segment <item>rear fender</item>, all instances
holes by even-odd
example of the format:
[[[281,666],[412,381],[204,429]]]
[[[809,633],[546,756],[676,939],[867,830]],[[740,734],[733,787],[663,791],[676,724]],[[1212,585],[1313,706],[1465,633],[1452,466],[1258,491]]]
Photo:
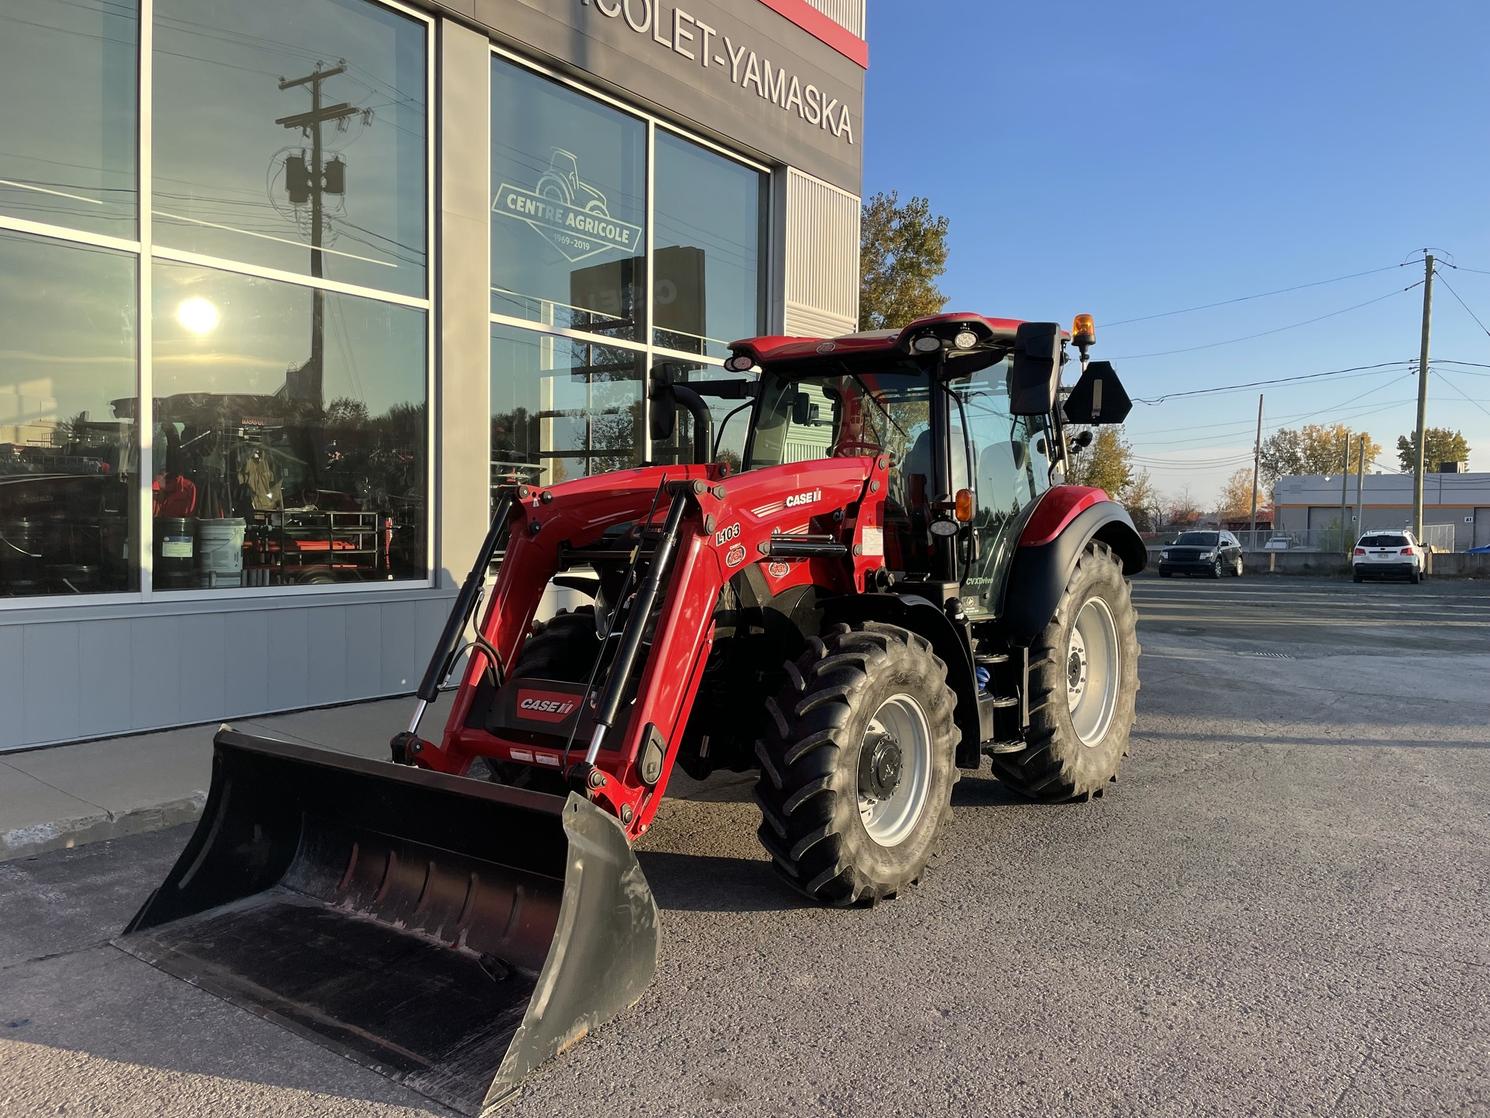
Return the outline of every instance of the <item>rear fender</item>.
[[[1026,526],[1013,560],[1006,588],[1003,627],[1007,639],[1015,646],[1028,646],[1050,621],[1080,556],[1092,540],[1107,544],[1122,562],[1124,575],[1131,576],[1143,570],[1147,560],[1146,549],[1125,508],[1108,498],[1101,489],[1063,485],[1047,493]]]
[[[976,681],[970,639],[966,628],[957,626],[938,605],[918,594],[870,593],[829,599],[822,603],[825,622],[861,623],[867,621],[878,621],[899,626],[919,634],[929,640],[936,655],[946,664],[948,685],[952,688],[956,701],[954,716],[961,738],[957,755],[959,767],[977,767],[981,734]]]

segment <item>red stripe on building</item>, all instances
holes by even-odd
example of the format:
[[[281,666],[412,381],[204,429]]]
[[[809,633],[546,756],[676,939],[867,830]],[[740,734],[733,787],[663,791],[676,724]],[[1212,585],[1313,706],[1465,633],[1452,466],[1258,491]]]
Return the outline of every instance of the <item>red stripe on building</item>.
[[[868,43],[819,11],[805,0],[759,0],[764,4],[791,22],[863,68],[868,66]]]

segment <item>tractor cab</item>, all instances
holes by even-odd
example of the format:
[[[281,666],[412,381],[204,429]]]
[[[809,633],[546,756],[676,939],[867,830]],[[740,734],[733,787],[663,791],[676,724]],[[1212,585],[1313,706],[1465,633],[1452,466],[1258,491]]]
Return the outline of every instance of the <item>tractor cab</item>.
[[[1038,498],[1053,485],[1063,461],[1062,415],[1055,405],[1059,373],[1071,335],[1053,325],[951,313],[919,320],[902,330],[868,332],[834,339],[762,338],[735,343],[726,367],[737,372],[759,367],[759,383],[729,382],[689,386],[704,394],[755,395],[741,466],[744,471],[824,458],[884,457],[889,472],[884,517],[886,570],[901,582],[958,584],[964,608],[975,618],[997,615],[1009,565],[1021,531]],[[1084,357],[1088,336],[1077,338]]]

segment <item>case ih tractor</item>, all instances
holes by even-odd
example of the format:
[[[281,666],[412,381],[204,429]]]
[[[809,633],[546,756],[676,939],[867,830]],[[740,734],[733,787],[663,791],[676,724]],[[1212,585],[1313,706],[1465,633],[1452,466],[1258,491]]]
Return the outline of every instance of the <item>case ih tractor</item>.
[[[380,763],[221,730],[206,813],[183,855],[119,942],[137,956],[290,1026],[466,1112],[496,1107],[528,1072],[637,1000],[656,970],[657,908],[629,845],[651,827],[673,771],[759,770],[760,839],[786,884],[829,906],[866,905],[893,897],[918,880],[948,819],[952,784],[988,756],[997,777],[1037,801],[1093,798],[1114,778],[1127,749],[1138,681],[1135,618],[1125,577],[1143,568],[1146,553],[1125,512],[1100,490],[1059,483],[1072,440],[1067,425],[1121,421],[1130,405],[1109,364],[1087,361],[1091,320],[1082,315],[1068,337],[1058,326],[946,313],[895,330],[824,340],[772,336],[735,343],[725,368],[738,378],[652,387],[649,423],[654,444],[677,440],[676,415],[686,410],[696,464],[652,465],[552,485],[516,484],[506,490],[419,689],[415,718]],[[750,414],[741,470],[717,465],[707,394]],[[437,739],[419,736],[421,716],[456,663],[465,664],[448,722]],[[591,604],[541,621],[539,602],[551,584],[579,592]],[[1081,378],[1063,401],[1059,376],[1069,343],[1080,352]]]

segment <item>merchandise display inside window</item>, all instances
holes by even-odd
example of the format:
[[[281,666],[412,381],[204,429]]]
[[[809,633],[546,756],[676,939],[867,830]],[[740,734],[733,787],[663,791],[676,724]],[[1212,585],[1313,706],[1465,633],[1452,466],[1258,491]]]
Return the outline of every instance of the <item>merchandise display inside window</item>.
[[[427,474],[426,327],[423,310],[202,268],[158,263],[155,268],[154,375],[153,584],[158,589],[327,584],[424,577]]]
[[[129,254],[13,233],[0,233],[0,598],[129,591],[138,589],[138,441],[136,429],[136,259]]]
[[[501,58],[492,59],[491,218],[491,312],[500,315],[636,341],[645,341],[645,233],[646,127],[642,121]]]

